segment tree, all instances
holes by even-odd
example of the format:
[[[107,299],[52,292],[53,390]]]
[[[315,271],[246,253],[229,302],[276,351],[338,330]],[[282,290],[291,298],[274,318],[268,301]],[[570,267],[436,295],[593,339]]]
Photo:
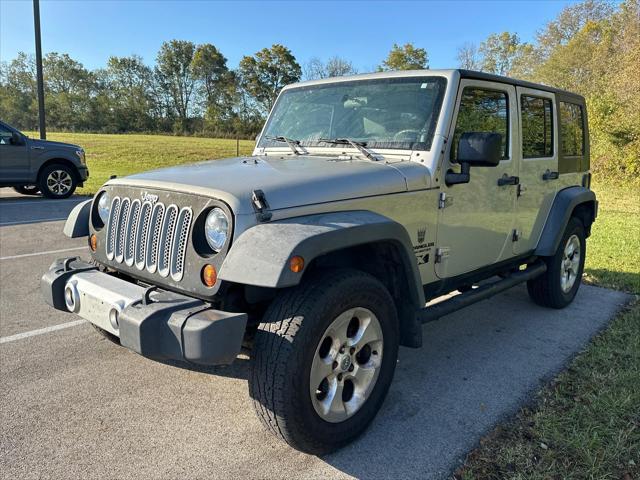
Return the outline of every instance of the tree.
[[[222,83],[228,79],[228,69],[226,64],[227,60],[215,46],[210,44],[205,44],[197,46],[192,62],[192,69],[194,77],[200,81],[201,83],[205,99],[207,104],[216,103],[221,92],[220,91]]]
[[[85,69],[81,63],[73,59],[67,54],[60,54],[56,52],[50,52],[43,59],[43,73],[46,91],[45,100],[48,124],[53,128],[68,130],[91,128],[91,123],[88,117],[90,106],[96,87],[96,78],[94,74]]]
[[[587,0],[582,2],[567,6],[561,12],[556,19],[548,23],[537,35],[537,42],[542,54],[546,59],[556,47],[567,44],[588,22],[599,22],[611,17],[614,10],[611,3],[600,0]]]
[[[508,75],[510,71],[515,58],[516,58],[520,42],[518,35],[513,33],[503,32],[502,33],[489,35],[486,40],[481,43],[479,49],[482,58],[481,63],[481,69],[486,72],[493,73],[500,75]]]
[[[427,50],[421,48],[417,48],[411,43],[407,43],[403,46],[399,46],[398,44],[394,44],[387,57],[379,67],[379,71],[406,70],[429,69]]]
[[[326,63],[317,57],[311,58],[304,67],[304,75],[305,79],[309,80],[343,76],[356,74],[357,70],[350,61],[333,55]]]
[[[196,80],[193,70],[193,61],[196,47],[193,42],[180,40],[172,40],[163,43],[157,56],[156,75],[161,92],[167,97],[169,105],[173,107],[178,118],[178,129],[183,132],[188,130],[188,122],[190,111],[190,105],[196,84]]]
[[[481,70],[479,55],[476,45],[470,42],[467,42],[459,47],[458,46],[457,54],[458,66],[461,68],[471,70]]]
[[[252,56],[245,56],[240,60],[239,71],[242,86],[265,111],[269,111],[282,87],[286,85],[300,80],[302,72],[300,66],[289,49],[279,44],[275,44],[270,48],[264,48]]]
[[[101,83],[100,93],[96,100],[103,100],[102,104],[108,111],[108,116],[111,120],[112,125],[108,129],[120,132],[133,131],[146,131],[154,129],[154,116],[156,109],[152,93],[153,83],[153,71],[145,65],[141,57],[134,55],[128,57],[117,57],[113,56],[108,59],[107,68],[100,72],[99,78]],[[104,110],[97,106],[97,110]]]
[[[16,58],[11,61],[0,64],[0,118],[19,128],[28,129],[37,129],[36,81],[35,62],[34,57],[23,52],[19,52]]]

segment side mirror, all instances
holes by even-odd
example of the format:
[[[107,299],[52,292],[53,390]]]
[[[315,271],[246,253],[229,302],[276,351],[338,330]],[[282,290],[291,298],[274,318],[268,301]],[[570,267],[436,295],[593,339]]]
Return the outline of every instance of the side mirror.
[[[461,165],[461,169],[460,173],[449,170],[445,176],[445,183],[448,185],[467,183],[470,181],[470,167],[494,167],[498,165],[501,159],[502,135],[497,133],[489,132],[466,132],[461,135],[458,145],[456,161]]]
[[[486,132],[466,132],[461,135],[458,145],[457,156],[458,163],[467,163],[471,166],[483,166],[494,167],[498,165],[501,159],[502,135],[498,133]]]
[[[21,145],[24,143],[22,137],[18,133],[14,132],[13,131],[10,143],[17,146]]]

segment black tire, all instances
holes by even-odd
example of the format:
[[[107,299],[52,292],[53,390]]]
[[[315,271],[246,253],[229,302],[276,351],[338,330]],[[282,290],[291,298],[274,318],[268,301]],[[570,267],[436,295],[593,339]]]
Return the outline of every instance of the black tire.
[[[45,197],[53,199],[62,199],[70,197],[74,192],[78,183],[76,171],[71,167],[65,164],[59,163],[56,163],[44,166],[39,175],[39,188]],[[55,181],[59,178],[60,182]]]
[[[40,191],[38,186],[34,185],[25,185],[23,186],[19,186],[13,187],[16,192],[21,194],[24,195],[37,195]]]
[[[527,282],[528,293],[533,301],[539,305],[559,309],[564,308],[572,302],[580,286],[583,272],[586,253],[585,228],[581,221],[573,216],[568,223],[555,255],[544,259],[547,265],[547,271],[542,275]],[[571,288],[566,291],[562,289],[561,275],[567,243],[575,234],[580,244],[578,267],[575,273],[575,280]]]
[[[115,344],[120,345],[120,341],[118,337],[97,326],[90,322],[88,323],[103,337],[111,342]]]
[[[321,455],[338,449],[352,441],[364,431],[376,415],[384,400],[392,380],[397,359],[399,336],[397,314],[393,299],[382,283],[370,275],[360,271],[344,269],[319,273],[299,286],[283,292],[270,305],[257,332],[251,355],[249,382],[249,390],[257,415],[267,429],[296,449],[310,454]],[[374,313],[379,321],[383,339],[382,358],[377,379],[366,401],[350,417],[337,423],[328,422],[318,414],[313,406],[309,387],[312,361],[329,325],[342,313],[354,307],[363,307]]]

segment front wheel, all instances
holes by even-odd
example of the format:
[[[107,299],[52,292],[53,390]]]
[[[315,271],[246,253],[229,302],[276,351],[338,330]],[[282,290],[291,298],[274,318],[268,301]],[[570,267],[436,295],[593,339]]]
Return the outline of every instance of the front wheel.
[[[572,302],[580,286],[584,266],[586,250],[585,229],[581,221],[573,216],[568,223],[562,239],[554,256],[546,258],[547,270],[544,274],[527,282],[528,293],[534,302],[540,305],[553,308],[564,308]]]
[[[267,311],[258,329],[252,351],[249,391],[259,418],[270,431],[298,450],[317,455],[328,453],[346,445],[365,430],[380,408],[393,378],[398,350],[398,321],[393,299],[385,287],[371,275],[352,269],[322,273],[277,297]]]
[[[40,173],[39,180],[39,188],[45,197],[55,199],[62,199],[67,198],[73,194],[77,185],[77,176],[75,171],[70,167],[64,164],[52,164],[44,167]]]

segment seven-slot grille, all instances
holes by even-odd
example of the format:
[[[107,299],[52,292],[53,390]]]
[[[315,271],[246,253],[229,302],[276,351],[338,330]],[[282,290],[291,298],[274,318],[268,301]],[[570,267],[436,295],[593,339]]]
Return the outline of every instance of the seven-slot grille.
[[[132,200],[127,197],[115,197],[112,201],[106,236],[106,255],[108,259],[131,266],[135,264],[138,270],[146,269],[150,273],[156,272],[163,277],[171,276],[174,281],[181,281],[184,271],[184,263],[189,231],[193,215],[190,207],[179,208],[173,204],[166,206],[160,202],[153,204],[148,201]]]

